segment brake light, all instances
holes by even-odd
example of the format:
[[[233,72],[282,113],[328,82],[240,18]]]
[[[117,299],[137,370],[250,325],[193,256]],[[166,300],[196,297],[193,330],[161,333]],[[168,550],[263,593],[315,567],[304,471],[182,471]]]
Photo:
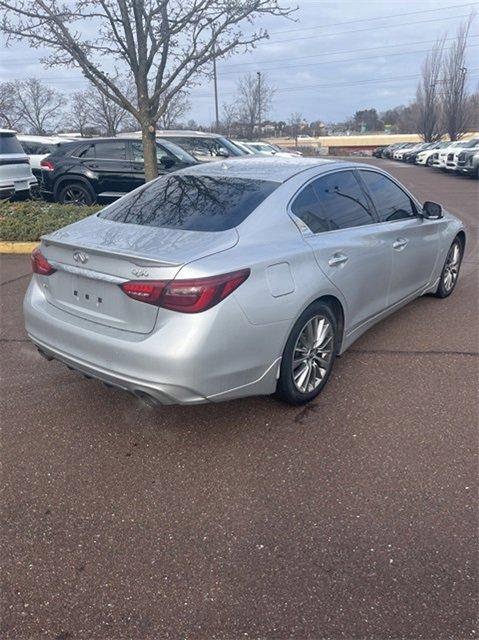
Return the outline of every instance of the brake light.
[[[227,297],[245,281],[250,276],[250,268],[234,272],[210,277],[185,280],[161,281],[130,281],[119,285],[124,293],[133,299],[171,310],[186,313],[196,313],[204,311],[214,306]]]
[[[42,159],[40,163],[41,168],[47,171],[54,171],[55,167],[55,166],[52,160],[48,159]]]
[[[31,255],[32,271],[37,274],[48,276],[54,273],[56,270],[48,261],[38,248],[35,248]]]

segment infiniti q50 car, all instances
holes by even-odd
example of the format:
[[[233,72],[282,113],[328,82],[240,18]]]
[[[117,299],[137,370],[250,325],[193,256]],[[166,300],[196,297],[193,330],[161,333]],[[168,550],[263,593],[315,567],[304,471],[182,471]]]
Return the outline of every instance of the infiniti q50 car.
[[[274,393],[292,405],[311,401],[326,384],[337,355],[342,353],[369,327],[414,298],[430,292],[441,298],[450,295],[456,284],[466,239],[461,222],[432,201],[422,204],[389,174],[371,165],[315,159],[255,158],[197,165],[150,182],[93,215],[46,236],[31,257],[34,274],[24,301],[26,331],[45,358],[58,360],[88,376],[129,391],[149,402],[189,404]]]

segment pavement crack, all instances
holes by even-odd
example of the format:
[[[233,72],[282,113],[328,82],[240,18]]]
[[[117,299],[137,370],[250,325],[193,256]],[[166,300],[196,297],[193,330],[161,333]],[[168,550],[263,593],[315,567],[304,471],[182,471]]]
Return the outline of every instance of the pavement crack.
[[[16,343],[20,342],[25,343],[30,343],[30,340],[29,340],[25,338],[0,338],[0,343]]]
[[[3,286],[17,281],[26,277],[27,277],[31,276],[31,272],[24,274],[15,278],[5,281],[0,283],[0,286]]]

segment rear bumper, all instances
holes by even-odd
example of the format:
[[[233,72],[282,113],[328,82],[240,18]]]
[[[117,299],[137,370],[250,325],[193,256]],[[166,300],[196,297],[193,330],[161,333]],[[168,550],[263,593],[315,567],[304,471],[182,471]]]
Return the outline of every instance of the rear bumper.
[[[245,317],[233,296],[203,314],[180,314],[166,311],[151,334],[136,334],[99,325],[72,315],[53,306],[45,299],[39,277],[33,276],[23,304],[26,330],[33,343],[47,356],[58,360],[86,375],[141,396],[146,396],[162,404],[194,404],[211,401],[216,402],[245,396],[270,394],[275,391],[281,351],[289,328],[289,322],[264,325],[252,325]],[[174,314],[173,322],[166,314]]]

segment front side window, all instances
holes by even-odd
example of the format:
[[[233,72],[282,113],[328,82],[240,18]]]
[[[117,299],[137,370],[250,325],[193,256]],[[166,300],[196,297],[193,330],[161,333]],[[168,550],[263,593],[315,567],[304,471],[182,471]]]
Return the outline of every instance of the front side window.
[[[96,157],[98,158],[116,160],[126,160],[126,143],[121,141],[106,141],[104,142],[95,143],[96,151]]]
[[[373,171],[367,171],[361,170],[360,174],[366,185],[371,195],[372,199],[381,221],[392,221],[411,218],[417,215],[416,207],[409,196],[391,180],[385,176]]]
[[[366,198],[356,177],[352,171],[342,171],[327,175],[312,182],[299,194],[292,206],[292,212],[307,224],[313,233],[317,233],[360,226],[374,223],[375,221]]]
[[[133,161],[143,163],[144,161],[143,142],[131,142],[132,146]],[[172,154],[161,145],[157,143],[156,146],[156,153],[158,162],[161,162],[163,158],[175,158]]]
[[[215,138],[188,136],[180,136],[176,137],[168,136],[169,140],[186,150],[196,158],[209,158],[218,156],[220,157],[244,155],[240,149],[226,139],[221,137]]]
[[[276,182],[244,178],[207,176],[188,174],[174,174],[162,177],[146,185],[143,189],[129,194],[111,205],[99,214],[99,217],[119,222],[147,226],[199,231],[220,231],[232,228],[238,225],[244,220],[280,185]]]

